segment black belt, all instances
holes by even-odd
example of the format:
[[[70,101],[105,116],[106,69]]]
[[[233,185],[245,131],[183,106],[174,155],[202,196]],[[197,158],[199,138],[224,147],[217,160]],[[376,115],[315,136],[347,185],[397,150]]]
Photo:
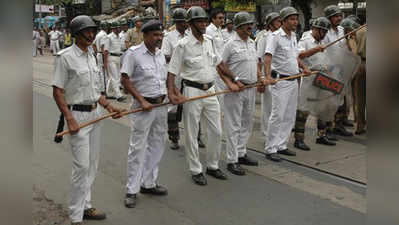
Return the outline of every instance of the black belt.
[[[97,108],[97,103],[94,103],[90,105],[74,104],[76,105],[68,105],[69,109],[73,111],[90,112]]]
[[[247,86],[250,85],[256,84],[258,82],[255,82],[249,83],[238,80],[238,81]]]
[[[165,95],[162,95],[162,96],[154,98],[152,98],[144,97],[144,99],[148,102],[152,104],[159,104],[163,102],[165,98]]]
[[[289,75],[285,75],[281,74],[274,70],[272,70],[271,74],[272,78],[276,79],[278,75],[279,78],[283,78],[292,77]],[[292,81],[297,79],[298,78],[294,78],[290,79],[285,79],[288,81]]]
[[[111,56],[114,56],[118,57],[122,56],[122,53],[110,53]]]
[[[212,87],[214,84],[214,82],[212,82],[204,84],[199,83],[191,81],[184,79],[183,79],[182,83],[188,86],[203,90],[205,91]]]

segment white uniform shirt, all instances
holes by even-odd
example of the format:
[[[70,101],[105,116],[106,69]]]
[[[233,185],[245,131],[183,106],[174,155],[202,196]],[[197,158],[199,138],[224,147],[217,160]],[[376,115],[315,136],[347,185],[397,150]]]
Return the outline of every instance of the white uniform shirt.
[[[54,31],[50,31],[48,35],[50,36],[50,40],[54,41],[57,40],[58,40],[62,33],[60,31],[56,31],[52,30]]]
[[[38,40],[40,39],[40,35],[39,32],[34,30],[33,33],[33,40],[39,41]]]
[[[325,52],[319,52],[315,54],[302,60],[304,64],[310,68],[310,69],[315,66],[319,66],[318,67],[314,69],[319,70],[320,70],[322,65],[326,65],[328,63],[328,59]],[[318,46],[321,45],[321,42],[316,41],[312,34],[302,37],[298,44],[298,48],[299,52],[301,52],[309,50]]]
[[[179,40],[183,39],[183,38],[189,34],[185,33],[183,34],[185,35],[181,35],[180,32],[175,29],[167,34],[165,38],[163,40],[161,49],[163,54],[168,56],[172,56],[173,52],[177,45]]]
[[[107,34],[104,30],[101,30],[96,36],[94,42],[96,46],[98,52],[101,52],[101,47],[104,43],[104,40],[103,40],[105,36],[106,38]]]
[[[326,34],[325,38],[323,39],[323,43],[326,44],[327,44],[336,40],[344,36],[344,28],[340,26],[337,27],[338,31],[337,32],[331,28],[330,29]],[[344,38],[343,40],[339,42],[343,43],[345,42],[345,39]]]
[[[263,63],[264,61],[264,57],[267,44],[267,40],[268,36],[272,33],[269,29],[269,31],[263,32],[261,36],[259,36],[259,38],[257,42],[256,41],[257,49],[257,56],[259,60],[260,58]]]
[[[104,51],[108,51],[110,53],[121,54],[122,52],[122,44],[121,40],[118,35],[117,35],[113,32],[107,36],[107,38],[104,43]]]
[[[102,81],[94,54],[93,49],[89,47],[88,52],[84,52],[74,44],[72,46],[58,52],[55,61],[55,66],[52,85],[62,89],[65,91],[65,99],[68,105],[75,104],[91,104],[98,101],[100,97]]]
[[[221,28],[217,28],[212,22],[211,24],[207,26],[206,30],[206,34],[210,36],[212,38],[215,45],[215,47],[219,55],[220,55],[223,53],[224,47],[225,42],[224,41]]]
[[[232,39],[235,33],[235,32],[233,29],[230,33],[227,29],[228,28],[226,28],[222,30],[222,33],[223,39],[225,43],[225,45],[228,41]]]
[[[121,74],[125,73],[129,76],[130,80],[135,87],[142,96],[152,98],[158,97],[162,95],[166,95],[167,91],[166,86],[166,81],[167,75],[165,55],[157,47],[155,55],[150,52],[147,48],[143,41],[142,43],[136,46],[133,46],[126,51],[123,61],[121,70]]]
[[[211,38],[207,35],[203,35],[204,39],[202,43],[195,38],[191,32],[189,32],[189,35],[180,40],[173,54],[170,62],[168,71],[185,79],[203,84],[208,83],[215,81],[217,74],[216,70],[216,66],[220,64],[222,59],[221,58],[213,46]]]
[[[231,40],[225,45],[225,49],[222,56],[223,61],[227,64],[232,73],[238,77],[238,80],[248,84],[251,83],[255,83],[257,80],[257,74],[256,76],[257,68],[257,59],[255,47],[255,42],[249,37],[247,41],[243,41],[238,34],[235,34]]]
[[[123,31],[122,30],[119,34],[119,38],[121,39],[122,51],[125,51],[126,49],[126,43],[125,45],[126,36],[127,32]]]
[[[268,36],[267,43],[265,54],[271,54],[272,56],[271,68],[275,70],[279,73],[283,75],[291,75],[299,73],[299,68],[297,59],[298,57],[298,48],[296,36],[295,32],[291,32],[291,37],[289,37],[284,30],[281,28]]]
[[[256,36],[255,41],[257,43],[263,35],[264,33],[269,32],[265,29],[264,29],[260,31],[259,31]]]

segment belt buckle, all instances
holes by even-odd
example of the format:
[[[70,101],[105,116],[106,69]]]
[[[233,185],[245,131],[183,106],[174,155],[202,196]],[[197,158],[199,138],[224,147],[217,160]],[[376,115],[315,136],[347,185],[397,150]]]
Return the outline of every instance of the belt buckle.
[[[204,89],[209,89],[209,85],[207,84],[205,84],[203,85]]]
[[[91,106],[91,110],[94,110],[96,108],[97,104],[95,103],[94,102]]]

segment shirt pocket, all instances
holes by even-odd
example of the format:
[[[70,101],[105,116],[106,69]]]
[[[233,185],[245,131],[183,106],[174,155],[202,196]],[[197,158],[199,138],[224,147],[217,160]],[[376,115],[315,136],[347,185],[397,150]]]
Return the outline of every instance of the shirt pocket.
[[[77,75],[79,82],[79,83],[81,87],[85,87],[89,86],[90,82],[90,71],[87,69],[81,69],[83,70],[79,70],[77,71]]]
[[[248,60],[249,56],[249,53],[247,49],[240,48],[236,48],[232,50],[232,54],[231,59],[233,63],[238,62],[240,62]]]
[[[138,69],[139,74],[142,74],[142,76],[140,76],[139,75],[138,80],[152,80],[156,76],[155,72],[155,65],[140,65],[139,64]]]
[[[203,66],[203,62],[202,64],[203,58],[202,60],[202,55],[201,55],[194,57],[190,58],[186,58],[185,60],[185,64],[190,68],[195,69],[201,69]]]

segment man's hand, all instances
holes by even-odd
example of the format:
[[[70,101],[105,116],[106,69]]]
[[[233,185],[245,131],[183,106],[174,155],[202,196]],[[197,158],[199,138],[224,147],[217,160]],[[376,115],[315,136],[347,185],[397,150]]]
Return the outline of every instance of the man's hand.
[[[175,105],[181,104],[185,102],[187,100],[183,95],[179,94],[177,94],[177,95],[173,93],[174,94],[169,93],[168,97],[171,103]]]
[[[240,91],[244,90],[245,85],[241,82],[239,81],[237,81],[236,84],[238,87]]]
[[[229,83],[227,84],[230,91],[235,92],[239,92],[240,90],[240,88],[237,84],[233,83]]]
[[[77,133],[78,133],[79,129],[80,131],[79,125],[75,119],[76,118],[71,117],[71,118],[66,119],[69,131],[70,131],[71,135],[73,135]]]
[[[319,45],[314,48],[319,52],[322,52],[327,48],[323,45]]]
[[[277,83],[277,79],[276,81],[275,79],[270,77],[271,78],[266,78],[265,83],[266,81],[266,85],[275,85]]]
[[[257,87],[257,91],[260,93],[264,93],[266,89],[265,85],[261,84],[263,85],[258,85]]]
[[[144,111],[151,111],[153,109],[153,105],[147,101],[145,99],[141,104],[142,107]]]
[[[125,111],[126,111],[126,109],[122,109],[115,107],[111,105],[108,105],[106,108],[106,110],[110,113],[116,112],[118,113],[111,117],[114,119],[118,119],[122,117],[124,115],[120,114]]]
[[[305,75],[310,75],[311,74],[311,70],[310,72],[309,68],[306,67],[304,68],[302,73]]]

